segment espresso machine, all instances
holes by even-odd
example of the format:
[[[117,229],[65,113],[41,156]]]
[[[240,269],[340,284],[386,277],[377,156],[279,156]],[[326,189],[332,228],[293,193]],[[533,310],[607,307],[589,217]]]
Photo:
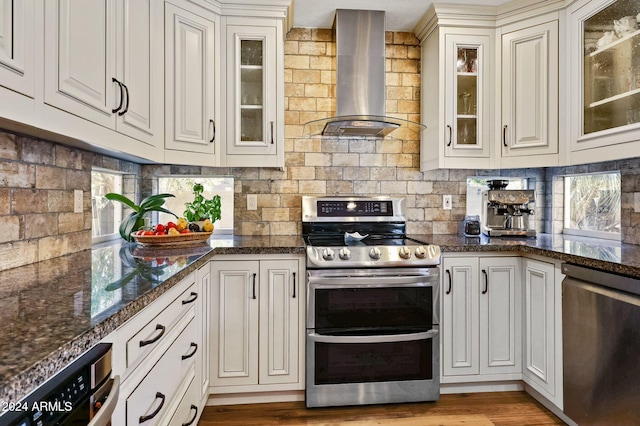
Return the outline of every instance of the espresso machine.
[[[534,214],[533,205],[535,201],[535,190],[511,190],[505,189],[508,183],[508,180],[492,180],[488,181],[489,189],[483,192],[483,204],[481,221],[482,225],[482,232],[487,235],[493,237],[507,236],[518,237],[536,237],[536,232],[535,227],[530,222],[530,216]]]

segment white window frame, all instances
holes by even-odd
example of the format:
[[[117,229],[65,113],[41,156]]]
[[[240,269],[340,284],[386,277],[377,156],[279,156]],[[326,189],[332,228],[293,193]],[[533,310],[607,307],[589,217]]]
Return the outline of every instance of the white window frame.
[[[563,210],[563,234],[570,235],[587,237],[610,240],[617,241],[621,241],[621,232],[610,232],[591,230],[584,230],[566,227],[570,220],[570,215],[568,206],[570,205],[570,187],[569,178],[583,176],[588,176],[602,174],[606,174],[621,173],[618,171],[603,171],[605,172],[584,173],[567,175],[563,176],[564,191],[563,198],[564,207]]]
[[[94,237],[92,236],[92,244],[95,244],[120,238],[118,229],[123,218],[124,214],[124,208],[122,204],[118,202],[111,202],[114,207],[114,222],[115,232],[111,234],[107,234]],[[124,177],[127,173],[96,167],[92,167],[91,173],[96,172],[122,176],[120,182],[114,187],[112,192],[121,193],[124,185]],[[92,232],[93,235],[94,221],[96,220],[95,211],[93,207],[93,192],[92,190],[91,197]]]

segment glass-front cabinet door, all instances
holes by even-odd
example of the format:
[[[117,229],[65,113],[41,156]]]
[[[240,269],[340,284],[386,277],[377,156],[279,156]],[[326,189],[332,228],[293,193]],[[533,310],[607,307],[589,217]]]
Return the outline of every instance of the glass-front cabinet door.
[[[278,128],[277,117],[277,82],[276,61],[278,53],[276,49],[276,26],[227,25],[226,29],[228,63],[227,74],[228,129],[227,154],[231,159],[235,155],[251,156],[272,155],[277,151]]]
[[[640,33],[638,22],[640,18],[640,5],[637,0],[593,0],[577,2],[570,10],[571,16],[570,22],[572,35],[570,73],[581,78],[570,81],[573,93],[580,96],[572,96],[576,101],[581,100],[581,105],[572,106],[572,123],[574,138],[572,138],[572,151],[577,151],[638,140],[640,132]],[[599,160],[615,158],[620,158],[633,156],[625,154],[625,150],[615,151],[610,150],[609,154]]]
[[[446,34],[446,89],[447,97],[445,101],[445,152],[447,156],[474,157],[489,157],[489,128],[488,90],[490,83],[488,66],[490,66],[486,53],[490,37],[486,36],[468,36],[456,34]]]

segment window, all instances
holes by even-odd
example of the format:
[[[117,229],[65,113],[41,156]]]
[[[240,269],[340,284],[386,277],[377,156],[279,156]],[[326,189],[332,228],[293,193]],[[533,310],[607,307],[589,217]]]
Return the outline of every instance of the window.
[[[610,239],[620,239],[621,225],[621,180],[619,172],[568,176],[564,178],[565,183],[564,206],[564,233]]]
[[[122,193],[123,179],[123,175],[116,172],[97,169],[93,169],[91,176],[92,225],[92,232],[93,242],[98,242],[110,239],[119,238],[118,228],[122,219],[123,211],[121,203],[110,202],[103,196],[111,192]]]
[[[234,201],[234,182],[233,177],[223,176],[166,176],[158,178],[158,192],[175,194],[175,198],[166,198],[165,207],[179,216],[182,216],[185,209],[184,204],[193,200],[192,186],[196,183],[201,183],[204,187],[204,196],[209,199],[215,195],[220,195],[221,199],[221,219],[214,224],[214,233],[219,234],[233,234]],[[164,223],[171,220],[176,220],[173,216],[163,213],[159,213],[159,222]]]

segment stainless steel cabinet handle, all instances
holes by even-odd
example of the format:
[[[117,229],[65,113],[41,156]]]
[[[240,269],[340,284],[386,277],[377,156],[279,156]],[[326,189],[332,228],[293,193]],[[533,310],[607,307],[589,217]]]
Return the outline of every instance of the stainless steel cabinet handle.
[[[448,125],[447,126],[447,127],[449,131],[449,140],[447,144],[447,146],[451,146],[452,142],[452,126]]]
[[[191,411],[194,411],[194,415],[191,420],[186,423],[182,423],[182,426],[188,426],[192,425],[195,421],[197,417],[198,411],[198,407],[192,404],[190,407]]]
[[[451,293],[452,289],[452,277],[451,273],[447,268],[446,272],[448,277],[448,285],[449,283],[448,289],[446,292],[447,295]]]
[[[191,298],[183,300],[182,303],[183,305],[187,304],[192,303],[198,298],[198,294],[195,292],[191,292],[190,294]]]
[[[503,128],[503,146],[506,147],[508,146],[506,140],[507,125],[504,125]]]
[[[140,347],[141,347],[154,343],[160,339],[163,335],[165,331],[165,327],[161,324],[157,324],[156,326],[156,330],[160,330],[159,334],[153,338],[148,340],[141,340],[140,343]]]
[[[212,136],[209,142],[212,143],[215,141],[216,132],[215,121],[212,119],[210,119],[210,123],[212,127]]]
[[[130,96],[129,98],[129,92],[128,88],[126,84],[122,83],[123,88],[124,87],[126,98],[126,103],[124,108],[122,111],[118,112],[118,115],[121,116],[128,112]]]
[[[109,392],[107,399],[102,406],[93,419],[89,422],[87,426],[106,426],[111,424],[111,418],[117,404],[119,395],[120,385],[120,376],[116,375],[112,380],[111,388]]]
[[[485,283],[484,289],[482,292],[482,294],[486,294],[488,291],[488,276],[487,271],[483,269],[482,272],[484,276],[484,285]]]
[[[197,343],[191,342],[190,347],[193,347],[194,349],[191,353],[186,355],[182,355],[181,358],[183,360],[193,357],[196,354],[198,347]]]
[[[359,336],[347,336],[325,335],[314,333],[309,333],[308,337],[312,342],[331,343],[374,343],[401,342],[431,339],[435,337],[438,333],[438,330],[429,330],[431,331],[407,334],[387,335]]]
[[[293,276],[293,298],[296,298],[296,274],[294,271]]]
[[[252,298],[255,299],[256,299],[256,278],[257,274],[254,273],[253,276],[253,293]]]
[[[152,413],[146,416],[140,416],[139,418],[139,422],[140,424],[145,422],[155,417],[161,410],[165,402],[166,396],[159,392],[157,392],[155,398],[157,399],[161,399],[161,402],[157,409]]]
[[[123,84],[116,79],[117,78],[112,78],[112,82],[113,82],[117,83],[120,89],[120,102],[118,106],[116,108],[112,109],[112,113],[115,113],[121,109],[123,105],[124,101],[124,89]]]
[[[274,123],[272,120],[270,123],[271,134],[271,138],[270,143],[273,144],[274,144]]]

